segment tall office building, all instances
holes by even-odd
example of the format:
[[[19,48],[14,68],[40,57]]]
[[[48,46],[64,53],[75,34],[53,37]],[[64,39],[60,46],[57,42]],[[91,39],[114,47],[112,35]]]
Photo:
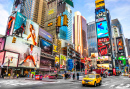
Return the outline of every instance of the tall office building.
[[[87,33],[88,47],[88,55],[90,58],[91,54],[92,53],[97,53],[98,52],[97,49],[97,39],[96,30],[96,26],[95,22],[91,22],[87,24]]]
[[[46,0],[14,0],[14,3],[12,11],[17,11],[21,13],[29,19],[30,19],[38,24],[43,28],[44,26],[44,20],[45,16],[44,18],[45,14]]]
[[[73,28],[74,26],[73,31],[73,42],[75,45],[75,50],[79,52],[81,55],[81,57],[86,57],[87,55],[87,29],[86,20],[82,15],[81,17],[81,13],[77,11],[78,12],[75,12],[74,20],[74,24]]]

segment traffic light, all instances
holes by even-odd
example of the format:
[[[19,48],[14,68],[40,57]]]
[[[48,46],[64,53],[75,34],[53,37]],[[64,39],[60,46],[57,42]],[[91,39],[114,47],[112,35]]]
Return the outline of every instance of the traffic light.
[[[63,26],[67,26],[68,28],[68,20],[67,15],[64,15],[64,17]]]
[[[61,16],[57,16],[59,17],[56,19],[56,27],[61,27]]]
[[[16,41],[16,38],[14,36],[12,42],[13,43],[17,42]]]

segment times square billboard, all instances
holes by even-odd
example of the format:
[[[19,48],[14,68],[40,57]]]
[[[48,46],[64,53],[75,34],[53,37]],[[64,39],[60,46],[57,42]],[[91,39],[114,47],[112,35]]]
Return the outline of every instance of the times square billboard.
[[[19,37],[25,42],[29,44],[36,45],[37,45],[38,41],[38,37],[39,25],[38,24],[34,22],[29,19],[27,19],[27,17],[18,12],[17,12],[13,18],[12,16],[13,20],[9,21],[11,20],[9,19],[6,31],[6,35],[8,36],[12,35],[18,37]],[[11,21],[14,21],[12,24]]]

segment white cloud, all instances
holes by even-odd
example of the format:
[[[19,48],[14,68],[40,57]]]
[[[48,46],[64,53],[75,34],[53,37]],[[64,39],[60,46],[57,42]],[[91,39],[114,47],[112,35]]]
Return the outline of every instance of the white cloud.
[[[0,5],[0,34],[5,35],[6,28],[7,24],[7,22],[9,15],[8,11],[7,11],[2,7],[4,7],[1,3]]]

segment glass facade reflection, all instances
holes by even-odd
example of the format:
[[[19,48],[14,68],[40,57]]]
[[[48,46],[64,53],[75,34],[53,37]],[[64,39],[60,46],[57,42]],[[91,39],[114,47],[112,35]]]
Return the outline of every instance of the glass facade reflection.
[[[92,53],[97,53],[97,41],[96,30],[96,26],[95,22],[90,22],[92,23],[88,23],[87,26],[87,33],[88,47],[88,55],[90,58],[91,54]]]

